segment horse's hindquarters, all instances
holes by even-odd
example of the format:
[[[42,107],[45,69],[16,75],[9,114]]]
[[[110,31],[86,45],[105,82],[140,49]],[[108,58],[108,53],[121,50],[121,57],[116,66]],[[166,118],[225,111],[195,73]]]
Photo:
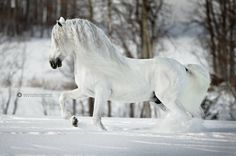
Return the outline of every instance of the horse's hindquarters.
[[[200,112],[200,106],[201,102],[206,94],[209,84],[209,80],[207,76],[207,72],[203,70],[197,65],[192,65],[188,66],[187,71],[184,66],[178,62],[170,59],[159,59],[158,66],[157,70],[155,70],[156,74],[155,85],[155,94],[166,107],[175,111],[174,109],[183,109],[188,112],[195,116],[199,116]],[[174,105],[179,105],[179,108],[178,108]]]

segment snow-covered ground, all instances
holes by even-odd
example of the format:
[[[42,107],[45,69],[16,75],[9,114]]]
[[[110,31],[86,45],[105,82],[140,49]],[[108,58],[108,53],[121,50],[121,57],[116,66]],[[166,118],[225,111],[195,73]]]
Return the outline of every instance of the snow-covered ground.
[[[101,131],[92,126],[91,118],[79,117],[79,127],[77,128],[71,126],[69,121],[64,120],[57,117],[29,118],[13,116],[1,116],[0,121],[0,155],[75,155],[92,156],[97,155],[101,156],[108,155],[116,156],[121,155],[133,156],[164,155],[166,156],[171,155],[177,156],[192,155],[221,156],[236,155],[236,121],[203,121],[202,128],[197,130],[191,129],[185,130],[181,132],[176,130],[165,132],[162,126],[163,119],[143,119],[121,118],[103,118],[104,123],[108,129],[108,131]]]

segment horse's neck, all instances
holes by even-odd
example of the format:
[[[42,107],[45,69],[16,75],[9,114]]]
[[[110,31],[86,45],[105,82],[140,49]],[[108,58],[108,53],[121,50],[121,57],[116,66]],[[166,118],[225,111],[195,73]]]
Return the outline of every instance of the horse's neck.
[[[74,51],[72,56],[74,60],[74,74],[78,74],[79,73],[84,69],[88,68],[89,67],[91,63],[90,63],[92,58],[89,58],[88,56],[80,54],[78,51],[79,50],[75,51]]]
[[[74,66],[74,73],[75,75],[79,73],[79,68],[81,67],[80,64],[81,63],[80,60],[81,60],[78,55],[79,54],[77,54],[73,51],[72,55]]]
[[[83,55],[77,51],[73,53],[74,65],[74,74],[77,75],[84,71],[101,72],[112,71],[116,69],[123,69],[123,67],[127,68],[128,65],[129,67],[128,61],[125,56],[123,56],[120,54],[115,54],[113,59],[109,56],[106,57],[108,58],[104,58],[103,56],[96,55],[90,54],[92,55]],[[115,52],[117,52],[116,50]],[[87,53],[89,53],[88,51]]]

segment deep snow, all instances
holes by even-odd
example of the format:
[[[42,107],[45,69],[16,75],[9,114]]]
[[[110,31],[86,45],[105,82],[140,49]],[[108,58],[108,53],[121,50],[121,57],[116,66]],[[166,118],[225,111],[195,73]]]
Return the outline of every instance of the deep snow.
[[[218,156],[236,155],[236,121],[203,121],[203,127],[197,130],[196,127],[199,127],[201,123],[194,123],[196,128],[184,129],[188,126],[184,126],[179,132],[176,130],[165,132],[165,128],[158,126],[164,119],[143,119],[121,118],[103,118],[103,122],[108,129],[108,131],[101,131],[92,126],[91,118],[79,117],[79,128],[72,127],[69,121],[61,119],[58,117],[52,117],[30,118],[11,116],[1,116],[0,121],[0,155],[83,155],[87,156],[88,155],[109,155],[116,156],[120,155],[124,156],[136,155],[134,156],[163,155],[167,156],[170,155],[180,156],[187,155],[197,155]],[[172,127],[173,125],[169,124],[164,126]],[[171,124],[178,123],[177,121]]]

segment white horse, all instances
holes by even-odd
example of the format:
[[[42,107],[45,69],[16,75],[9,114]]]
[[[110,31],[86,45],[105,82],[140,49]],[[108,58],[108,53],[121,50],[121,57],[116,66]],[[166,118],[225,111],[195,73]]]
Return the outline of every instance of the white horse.
[[[185,66],[173,59],[156,57],[151,59],[131,59],[123,56],[111,42],[102,30],[87,20],[79,19],[71,19],[65,20],[62,16],[52,30],[50,57],[50,63],[53,69],[55,69],[62,66],[62,61],[69,55],[73,55],[75,66],[74,75],[75,73],[75,81],[78,87],[77,89],[62,93],[59,99],[62,115],[64,118],[68,118],[72,117],[71,113],[65,110],[65,101],[70,98],[75,99],[80,99],[88,97],[95,97],[95,102],[93,116],[93,120],[95,125],[103,129],[105,129],[101,121],[101,116],[103,108],[107,101],[138,102],[152,100],[161,101],[168,109],[170,111],[176,113],[176,115],[195,116],[200,116],[200,105],[207,91],[210,82],[209,73],[204,69],[197,65],[191,64]],[[78,120],[73,116],[73,122]]]

